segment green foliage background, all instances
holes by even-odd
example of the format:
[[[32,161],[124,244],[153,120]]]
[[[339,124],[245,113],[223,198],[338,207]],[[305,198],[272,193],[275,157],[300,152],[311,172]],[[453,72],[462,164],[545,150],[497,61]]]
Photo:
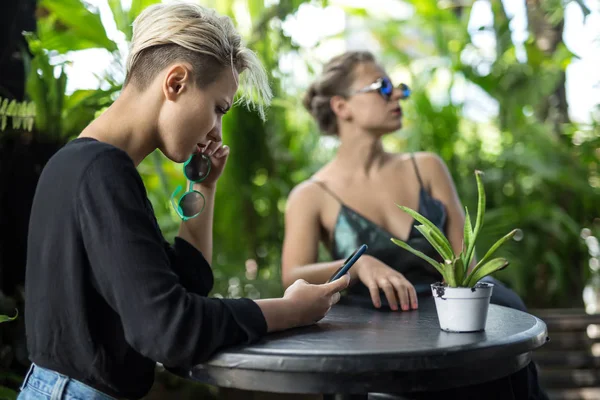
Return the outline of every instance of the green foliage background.
[[[497,275],[515,289],[532,306],[580,306],[582,288],[593,272],[588,266],[590,255],[581,234],[586,227],[592,235],[599,231],[600,201],[599,149],[600,141],[600,109],[588,125],[570,122],[564,93],[565,71],[575,57],[562,41],[564,3],[547,0],[528,2],[529,39],[521,46],[513,41],[509,27],[510,21],[500,1],[492,1],[493,26],[478,28],[494,36],[495,49],[481,49],[473,43],[468,24],[473,2],[452,3],[429,0],[406,0],[414,15],[406,21],[372,15],[368,9],[346,8],[348,17],[369,29],[379,47],[378,56],[391,75],[405,77],[415,93],[405,107],[405,129],[384,139],[389,150],[437,152],[447,162],[462,200],[471,210],[476,209],[477,192],[471,172],[483,169],[488,211],[477,247],[483,251],[512,228],[520,228],[522,235],[499,251],[512,265]],[[237,106],[224,120],[224,141],[233,149],[228,166],[219,186],[215,219],[215,295],[260,297],[280,295],[280,254],[286,196],[293,186],[313,173],[332,156],[336,144],[322,137],[299,103],[304,87],[280,66],[280,59],[288,54],[305,55],[307,50],[299,48],[282,31],[282,22],[305,3],[327,7],[327,1],[279,1],[267,6],[260,0],[206,0],[200,2],[232,17],[240,26],[247,42],[260,56],[269,71],[276,98],[265,124],[252,112]],[[124,50],[108,36],[98,11],[80,0],[41,0],[37,31],[27,35],[33,58],[28,61],[27,93],[36,106],[36,134],[69,140],[115,98],[121,88]],[[168,204],[169,194],[184,180],[180,168],[156,152],[139,166],[165,236],[170,239],[175,235],[179,221]],[[68,75],[59,61],[62,54],[97,47],[111,54],[114,63],[100,79],[102,89],[65,92]],[[476,88],[498,103],[498,115],[485,123],[469,118],[464,100],[450,94],[466,85]],[[117,27],[125,39],[130,40],[132,19],[153,0],[133,0],[128,9],[118,0],[107,0]],[[256,278],[246,271],[247,260],[255,260],[259,266]],[[590,12],[582,2],[577,2],[585,15]],[[307,61],[307,70],[312,72],[316,64]],[[343,32],[330,40],[338,39],[352,32]],[[525,60],[516,56],[520,50],[525,52]]]

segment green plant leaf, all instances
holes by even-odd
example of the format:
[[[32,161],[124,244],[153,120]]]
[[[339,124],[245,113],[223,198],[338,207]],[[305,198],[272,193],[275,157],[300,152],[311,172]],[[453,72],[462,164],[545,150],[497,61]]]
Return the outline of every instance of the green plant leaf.
[[[396,204],[399,208],[413,217],[413,218],[432,231],[435,232],[437,238],[442,242],[442,246],[446,249],[450,249],[450,251],[453,255],[452,247],[443,233],[439,229],[439,228],[426,218],[417,212],[407,207]],[[442,253],[439,254],[446,259]],[[450,257],[451,260],[454,257]]]
[[[19,394],[15,391],[7,387],[1,386],[0,387],[0,399],[5,400],[16,400],[18,395]]]
[[[450,260],[446,260],[443,265],[444,270],[444,274],[443,275],[447,285],[450,287],[458,287],[457,282],[455,274],[456,269],[455,268],[455,264],[454,262]]]
[[[475,246],[476,241],[480,231],[483,225],[485,210],[486,196],[481,177],[484,173],[476,169],[475,174],[477,183],[478,195],[478,204],[476,221],[471,238],[465,257],[465,261],[468,261],[467,266],[472,258]]]
[[[398,239],[392,238],[391,241],[395,244],[417,256],[431,264],[443,276],[445,280],[445,271],[443,265],[435,260],[429,257],[423,253],[417,250],[412,248],[411,246],[404,242]]]
[[[462,285],[464,277],[466,273],[466,271],[462,258],[459,257],[454,260],[453,259],[454,267],[454,271],[455,281],[457,285],[460,284]]]
[[[111,9],[115,23],[117,27],[120,31],[124,33],[127,41],[131,41],[132,35],[132,29],[131,22],[129,19],[129,15],[126,13],[124,11],[121,4],[121,0],[108,0],[108,3]]]
[[[31,60],[31,68],[26,84],[26,90],[29,97],[35,105],[35,111],[36,115],[35,124],[38,130],[42,131],[48,134],[51,133],[47,131],[48,121],[48,110],[46,92],[47,94],[47,88],[45,83],[37,72],[39,63],[39,61],[36,56],[35,58]]]
[[[99,14],[89,10],[81,0],[41,0],[39,6],[45,8],[50,12],[50,16],[54,16],[56,20],[60,22],[63,32],[70,31],[79,38],[93,43],[100,48],[104,48],[109,51],[112,52],[117,50],[117,46],[113,41],[108,38]]]
[[[134,21],[137,16],[147,7],[153,4],[159,3],[161,1],[159,0],[132,0],[131,2],[131,6],[128,13],[130,21]]]
[[[465,215],[464,234],[463,241],[462,260],[464,265],[468,267],[470,264],[471,260],[469,259],[467,249],[470,248],[471,244],[474,240],[473,239],[473,230],[472,225],[467,207],[465,205]]]
[[[446,246],[447,240],[445,244],[441,238],[435,236],[435,231],[424,225],[419,225],[415,227],[428,241],[434,248],[443,258],[445,260],[453,260],[454,256],[452,249]]]
[[[497,258],[488,262],[476,271],[474,270],[472,274],[469,277],[467,282],[466,287],[472,287],[478,282],[485,277],[493,273],[503,269],[507,267],[509,263],[506,259],[502,258]]]
[[[18,311],[16,308],[16,313],[14,317],[12,317],[5,315],[0,315],[0,323],[5,322],[11,321],[15,320],[18,316]]]
[[[514,229],[506,235],[500,239],[493,245],[492,245],[488,251],[472,270],[470,276],[466,277],[465,284],[466,286],[467,281],[471,279],[471,276],[477,272],[492,256],[501,246],[509,240],[513,238],[517,231],[518,230]]]

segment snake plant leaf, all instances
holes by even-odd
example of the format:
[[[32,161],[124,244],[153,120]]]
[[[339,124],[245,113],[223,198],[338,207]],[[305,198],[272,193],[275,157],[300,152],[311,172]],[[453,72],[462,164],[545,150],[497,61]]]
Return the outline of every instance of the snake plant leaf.
[[[509,263],[506,259],[502,258],[497,258],[488,262],[482,266],[476,271],[475,270],[468,276],[466,287],[472,287],[478,282],[485,277],[493,273],[503,269],[507,267]]]
[[[415,227],[428,241],[441,256],[446,260],[453,260],[453,253],[451,248],[445,246],[444,240],[440,238],[435,236],[435,231],[424,225],[419,225]]]
[[[454,270],[455,280],[457,285],[462,285],[463,280],[466,274],[466,269],[463,262],[462,258],[461,259],[460,257],[453,260],[454,264]]]
[[[477,183],[478,195],[478,204],[476,221],[471,241],[469,244],[465,258],[465,260],[471,261],[474,250],[476,240],[479,233],[483,225],[485,210],[486,197],[485,192],[483,185],[481,176],[483,175],[483,171],[476,170],[475,173]]]
[[[390,238],[393,243],[406,250],[426,261],[434,267],[445,278],[445,274],[444,267],[440,263],[421,252],[412,248],[411,246],[404,242],[394,238]]]
[[[456,272],[455,267],[455,263],[451,260],[446,260],[443,266],[444,270],[444,274],[443,275],[446,282],[449,287],[457,287],[457,282],[455,274]]]
[[[506,235],[497,241],[488,251],[472,270],[471,275],[477,272],[493,255],[501,246],[509,240],[513,238],[517,231],[518,230],[514,229]],[[467,284],[466,278],[463,282]],[[467,279],[471,279],[468,276]]]
[[[401,210],[407,213],[413,217],[413,218],[433,231],[436,232],[437,236],[442,240],[444,248],[452,249],[451,245],[445,237],[445,235],[441,232],[437,226],[436,226],[430,221],[425,217],[417,212],[407,207],[396,204]]]
[[[465,205],[465,221],[464,228],[463,247],[463,251],[461,257],[464,265],[468,266],[471,260],[469,258],[467,249],[469,249],[471,245],[474,241],[473,234],[473,229],[469,213],[467,208]]]

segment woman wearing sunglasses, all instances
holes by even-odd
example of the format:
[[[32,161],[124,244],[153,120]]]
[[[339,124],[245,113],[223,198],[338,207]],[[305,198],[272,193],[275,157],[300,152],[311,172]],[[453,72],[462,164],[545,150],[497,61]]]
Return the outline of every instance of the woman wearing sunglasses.
[[[398,210],[396,204],[405,205],[420,212],[446,233],[456,251],[462,247],[464,213],[450,175],[442,160],[432,153],[395,154],[384,152],[381,138],[402,128],[402,110],[400,102],[409,98],[410,90],[406,84],[394,85],[369,52],[348,52],[333,59],[325,65],[322,75],[309,89],[303,103],[316,120],[324,133],[338,136],[340,144],[336,157],[310,179],[296,187],[289,196],[286,217],[282,272],[284,287],[301,278],[316,284],[324,282],[357,247],[364,243],[370,248],[350,271],[354,283],[347,292],[351,298],[369,301],[378,308],[385,304],[393,310],[409,310],[418,308],[417,292],[430,293],[429,285],[441,279],[439,273],[427,263],[392,243],[390,237],[406,241],[413,247],[434,258],[439,257],[433,248],[417,230],[415,221],[409,215]],[[493,302],[524,310],[524,304],[515,293],[495,281]],[[316,264],[319,239],[328,248],[335,261]]]
[[[268,103],[270,96],[266,75],[254,53],[244,47],[230,20],[194,4],[172,2],[154,5],[144,10],[134,23],[132,44],[127,64],[126,81],[120,97],[76,138],[61,149],[47,164],[40,177],[31,212],[26,273],[25,320],[29,355],[32,365],[23,382],[19,399],[85,399],[142,398],[152,386],[156,361],[168,368],[184,370],[200,363],[225,346],[255,341],[267,332],[311,324],[322,318],[349,282],[348,275],[330,284],[313,285],[300,281],[290,287],[282,298],[257,300],[208,298],[214,280],[211,269],[213,212],[216,186],[231,150],[221,142],[221,118],[232,105],[240,78]],[[172,202],[183,222],[173,246],[163,238],[136,166],[157,148],[173,162],[186,162],[185,174],[190,183],[184,196]]]
[[[371,304],[377,308],[386,306],[393,310],[413,310],[418,308],[418,293],[430,294],[430,284],[441,280],[440,274],[427,263],[392,243],[391,236],[400,239],[433,258],[439,257],[434,249],[416,229],[415,222],[409,215],[398,210],[396,203],[417,210],[445,232],[455,250],[459,251],[462,245],[464,217],[462,206],[447,168],[439,157],[431,153],[393,154],[384,151],[381,138],[402,128],[402,109],[399,102],[410,97],[410,89],[404,84],[394,86],[385,72],[369,52],[349,52],[334,58],[326,64],[320,78],[310,86],[304,100],[305,107],[313,115],[323,133],[338,136],[340,143],[336,156],[310,179],[297,186],[289,196],[285,218],[285,233],[283,249],[282,276],[285,288],[299,278],[315,284],[324,282],[358,246],[367,243],[369,250],[356,263],[350,271],[352,282],[347,292],[347,301]],[[494,391],[503,399],[522,398],[545,398],[538,390],[535,366],[531,365],[508,380],[499,380]],[[516,294],[494,279],[495,285],[491,302],[523,310],[525,306]],[[317,262],[319,240],[327,247],[335,262]],[[476,393],[479,388],[468,388]],[[472,392],[461,391],[462,396]]]

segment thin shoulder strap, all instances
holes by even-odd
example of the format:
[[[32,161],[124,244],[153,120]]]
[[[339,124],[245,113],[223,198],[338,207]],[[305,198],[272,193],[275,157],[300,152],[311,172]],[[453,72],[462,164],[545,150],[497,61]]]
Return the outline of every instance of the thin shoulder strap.
[[[335,199],[341,204],[344,204],[342,200],[322,181],[314,179],[310,179],[310,181],[315,183],[318,185]]]
[[[417,163],[414,154],[415,153],[411,153],[411,158],[414,166],[415,172],[421,187],[422,188],[424,187],[422,179],[418,168]]]

